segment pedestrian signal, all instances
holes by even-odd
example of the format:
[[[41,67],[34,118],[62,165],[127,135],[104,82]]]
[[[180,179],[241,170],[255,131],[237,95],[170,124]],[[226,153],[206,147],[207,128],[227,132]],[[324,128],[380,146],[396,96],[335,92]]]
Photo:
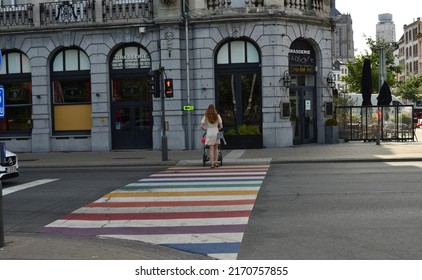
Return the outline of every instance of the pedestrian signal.
[[[173,93],[173,79],[165,79],[165,89],[164,87],[165,97],[168,98],[172,98],[174,96]]]
[[[158,98],[161,96],[160,91],[160,72],[157,70],[153,70],[155,71],[149,71],[148,74],[148,93],[152,95],[157,98]]]

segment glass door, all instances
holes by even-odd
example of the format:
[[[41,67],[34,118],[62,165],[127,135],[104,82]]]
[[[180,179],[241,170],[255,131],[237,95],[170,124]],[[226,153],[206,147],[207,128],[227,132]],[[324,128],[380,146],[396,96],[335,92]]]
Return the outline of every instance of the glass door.
[[[261,108],[262,106],[260,86],[261,88],[259,73],[244,73],[242,74],[223,74],[218,76],[218,96],[217,105],[220,114],[223,120],[223,123],[226,130],[232,129],[237,131],[241,125],[255,126],[259,132],[261,132],[262,116]]]
[[[316,128],[317,130],[316,121],[315,98],[314,89],[305,87],[299,88],[292,87],[290,91],[291,120],[293,128],[293,143],[294,145],[310,143],[316,142]]]

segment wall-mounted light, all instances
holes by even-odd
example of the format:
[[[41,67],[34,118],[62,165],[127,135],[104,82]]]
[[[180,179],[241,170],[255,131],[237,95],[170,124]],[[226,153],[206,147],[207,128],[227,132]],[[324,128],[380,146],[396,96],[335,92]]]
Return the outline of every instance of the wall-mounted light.
[[[146,32],[146,27],[139,27],[138,31],[140,35],[141,34],[145,34]]]
[[[284,73],[282,78],[283,82],[283,86],[287,88],[289,88],[291,84],[291,80],[292,80],[288,70],[287,69]]]
[[[95,96],[100,97],[100,94],[98,93],[95,94],[97,95]]]
[[[37,99],[41,99],[41,95],[36,95]]]
[[[329,72],[327,78],[327,85],[332,89],[336,88],[335,87],[335,76],[333,72]]]

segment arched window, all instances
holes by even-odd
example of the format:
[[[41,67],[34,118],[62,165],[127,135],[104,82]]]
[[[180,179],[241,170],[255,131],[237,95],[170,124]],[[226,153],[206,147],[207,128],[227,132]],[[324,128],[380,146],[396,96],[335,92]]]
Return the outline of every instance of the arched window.
[[[259,63],[259,54],[255,46],[248,42],[237,40],[235,41],[231,41],[225,44],[219,49],[217,57],[217,64],[220,65],[224,64],[245,63]]]
[[[2,68],[0,69],[1,83],[4,87],[5,93],[5,117],[0,120],[0,131],[2,135],[19,136],[30,135],[32,131],[32,96],[31,73],[31,69],[29,60],[27,56],[21,52],[17,51],[6,51],[2,56]]]
[[[257,138],[253,140],[255,147],[262,147],[263,143],[262,132],[262,96],[261,73],[260,58],[259,49],[251,42],[246,39],[237,39],[225,42],[217,51],[215,58],[216,95],[216,106],[223,120],[225,130],[231,135],[236,135],[243,136],[244,130],[253,131]],[[233,141],[233,147],[242,148],[253,148],[250,146],[242,146],[239,142]]]
[[[91,112],[92,112],[91,103],[90,61],[87,55],[81,50],[74,48],[68,48],[60,51],[53,57],[51,70],[52,96],[53,128],[53,133],[58,134],[86,134],[90,133],[92,123]]]

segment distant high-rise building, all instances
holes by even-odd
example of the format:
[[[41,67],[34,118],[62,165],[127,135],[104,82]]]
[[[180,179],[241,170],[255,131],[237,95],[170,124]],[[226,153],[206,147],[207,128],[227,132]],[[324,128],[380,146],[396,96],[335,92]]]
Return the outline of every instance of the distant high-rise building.
[[[377,23],[376,28],[376,36],[377,40],[382,39],[389,43],[394,43],[396,42],[396,38],[395,25],[393,21],[393,15],[389,13],[385,13],[383,14],[379,14],[378,17],[379,22]]]

